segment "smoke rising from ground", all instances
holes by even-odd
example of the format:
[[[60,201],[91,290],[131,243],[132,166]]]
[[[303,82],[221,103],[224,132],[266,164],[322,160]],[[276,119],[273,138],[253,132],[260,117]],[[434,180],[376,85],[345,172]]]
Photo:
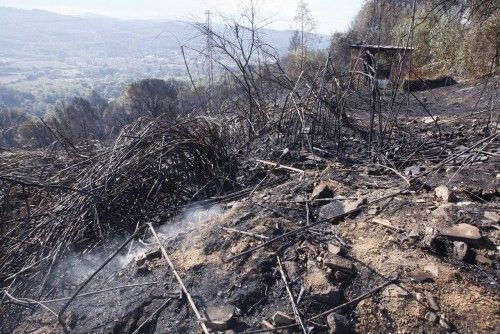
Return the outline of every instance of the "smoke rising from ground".
[[[93,249],[83,254],[71,254],[58,264],[56,271],[63,274],[56,276],[60,277],[64,276],[71,284],[79,285],[101,265],[107,258],[124,240],[115,239],[102,246]],[[178,215],[171,220],[166,222],[157,229],[160,237],[165,243],[173,239],[182,234],[188,233],[194,230],[201,224],[221,214],[223,210],[219,205],[208,206],[200,206],[194,205],[186,208]],[[146,252],[156,246],[156,242],[150,238],[149,232],[146,240],[134,240],[126,247],[124,252],[118,255],[102,269],[100,275],[111,275],[118,270],[127,266],[135,257],[141,253]]]

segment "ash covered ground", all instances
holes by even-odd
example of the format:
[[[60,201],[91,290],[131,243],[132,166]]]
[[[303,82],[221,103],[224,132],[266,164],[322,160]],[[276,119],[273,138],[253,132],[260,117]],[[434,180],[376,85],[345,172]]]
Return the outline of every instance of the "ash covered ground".
[[[313,333],[497,333],[500,329],[499,268],[500,234],[498,109],[478,114],[476,100],[488,105],[487,98],[480,100],[486,86],[498,95],[495,84],[480,80],[418,93],[419,99],[427,104],[427,112],[414,100],[401,121],[411,126],[424,147],[395,166],[366,160],[365,136],[354,127],[346,134],[343,158],[331,157],[329,144],[312,149],[274,149],[272,135],[255,140],[250,155],[240,161],[238,181],[242,187],[210,199],[200,200],[175,210],[171,219],[152,222],[161,244],[201,315],[199,321],[150,228],[146,228],[94,277],[70,304],[59,320],[39,302],[57,313],[76,290],[126,238],[112,236],[95,248],[69,252],[52,267],[52,274],[38,303],[32,302],[38,287],[27,288],[25,294],[1,299],[2,331],[18,333],[57,333],[65,330],[74,333],[200,333],[204,323],[210,332],[241,333],[275,332],[282,333],[308,332]],[[367,103],[353,92],[349,113],[361,122]]]

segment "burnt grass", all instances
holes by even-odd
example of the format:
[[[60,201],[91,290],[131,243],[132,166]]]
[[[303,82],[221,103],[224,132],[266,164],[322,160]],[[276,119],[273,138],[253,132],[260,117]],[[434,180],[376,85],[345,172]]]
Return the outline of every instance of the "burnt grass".
[[[351,92],[348,114],[355,120],[345,132],[342,157],[329,155],[335,144],[324,142],[314,153],[294,148],[284,155],[272,135],[254,140],[251,157],[245,156],[240,162],[238,182],[243,185],[237,193],[228,192],[202,204],[202,210],[217,206],[218,213],[206,220],[168,234],[162,234],[160,225],[169,225],[168,220],[155,225],[163,239],[165,248],[200,312],[210,307],[229,305],[235,308],[233,320],[227,325],[227,332],[250,332],[264,329],[263,320],[276,327],[287,323],[276,323],[272,317],[278,311],[289,315],[295,321],[290,300],[277,263],[277,256],[284,265],[290,288],[303,321],[368,292],[389,279],[396,279],[393,283],[358,302],[339,309],[335,314],[346,317],[348,325],[333,327],[324,316],[305,323],[312,333],[496,333],[500,327],[499,251],[500,241],[499,222],[486,219],[485,212],[500,213],[499,145],[498,136],[479,152],[467,152],[439,167],[442,161],[498,131],[499,108],[488,108],[490,95],[499,93],[493,77],[415,93],[416,97],[400,103],[400,122],[407,124],[412,136],[401,143],[401,149],[410,150],[408,142],[414,142],[415,155],[407,154],[390,166],[401,174],[370,161],[366,149],[366,134],[362,130],[369,108],[363,92]],[[65,312],[62,321],[70,333],[132,333],[140,327],[140,333],[200,333],[202,329],[164,258],[157,256],[141,262],[133,259],[126,265],[112,263],[98,274],[81,293],[138,284],[149,284],[101,292],[76,298]],[[49,291],[39,299],[54,299],[71,295],[99,263],[115,250],[118,243],[109,241],[90,251],[92,263],[76,276],[73,271],[85,261],[82,254],[69,254],[54,269],[54,279],[48,285]],[[53,315],[36,305],[23,305],[4,298],[0,307],[2,333],[57,333],[63,330]],[[324,219],[328,206],[335,201],[343,204],[361,199],[367,203],[358,211],[338,221],[323,223],[232,260],[228,259],[289,231]],[[480,241],[459,239],[467,245],[467,253],[463,258],[456,255],[456,240],[442,235],[440,231],[459,224],[475,226],[481,235]],[[327,279],[329,286],[337,290],[339,300],[331,303],[317,300],[316,295],[323,287],[312,280],[316,274]],[[331,244],[341,249],[339,256],[352,264],[352,269],[333,269],[327,265]],[[146,252],[156,251],[158,247],[150,233],[145,232],[132,244]],[[435,188],[445,184],[456,198],[448,203],[436,197]],[[303,170],[303,174],[257,163],[254,159],[262,159]],[[227,231],[222,227],[264,236],[268,239]],[[57,312],[65,301],[45,303]],[[285,333],[301,332],[300,327],[274,331]],[[425,280],[415,279],[415,271],[426,272]],[[438,118],[439,129],[428,117],[429,113]],[[318,187],[327,187],[326,194],[317,195]],[[383,100],[387,107],[392,101],[388,94]],[[393,148],[387,155],[397,156],[397,149]],[[374,223],[374,219],[382,220],[390,226]],[[429,298],[433,298],[439,306],[435,310]],[[404,181],[419,174],[409,185]],[[432,237],[432,230],[439,232]]]

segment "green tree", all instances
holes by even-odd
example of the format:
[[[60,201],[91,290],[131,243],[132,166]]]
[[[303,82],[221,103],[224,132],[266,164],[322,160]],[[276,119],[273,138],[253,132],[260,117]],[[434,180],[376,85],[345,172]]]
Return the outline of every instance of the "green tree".
[[[298,26],[300,35],[300,42],[299,47],[301,51],[301,69],[302,71],[308,44],[313,37],[317,26],[317,22],[311,14],[309,8],[307,4],[304,0],[299,0],[294,20]]]

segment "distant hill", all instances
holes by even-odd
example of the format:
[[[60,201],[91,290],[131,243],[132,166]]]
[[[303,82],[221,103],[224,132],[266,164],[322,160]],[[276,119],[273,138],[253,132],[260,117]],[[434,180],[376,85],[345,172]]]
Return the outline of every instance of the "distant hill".
[[[5,7],[0,7],[0,21],[2,26],[0,30],[0,56],[9,57],[40,57],[61,60],[78,57],[91,59],[95,57],[140,57],[150,55],[166,57],[178,53],[180,44],[190,41],[196,46],[197,34],[194,28],[187,22],[171,20],[124,20],[105,17],[90,14],[78,17],[63,15],[41,10],[24,10]],[[265,30],[266,42],[272,45],[281,53],[287,50],[292,31]],[[316,43],[315,48],[328,46],[328,39],[325,35],[323,41]]]
[[[146,78],[151,78],[187,80],[187,74],[180,48],[184,43],[198,49],[203,48],[205,42],[190,22],[171,20],[124,20],[89,14],[78,16],[68,16],[41,10],[24,10],[5,7],[0,7],[0,108],[22,108],[25,112],[36,115],[41,115],[52,110],[54,104],[79,96],[88,96],[93,90],[108,100],[118,98],[129,83]],[[288,48],[292,31],[265,30],[263,34],[265,42],[275,47],[280,54],[284,54]],[[194,78],[202,80],[206,77],[206,58],[189,50],[187,57]],[[315,48],[328,47],[328,38],[324,37],[323,42],[316,43]]]

